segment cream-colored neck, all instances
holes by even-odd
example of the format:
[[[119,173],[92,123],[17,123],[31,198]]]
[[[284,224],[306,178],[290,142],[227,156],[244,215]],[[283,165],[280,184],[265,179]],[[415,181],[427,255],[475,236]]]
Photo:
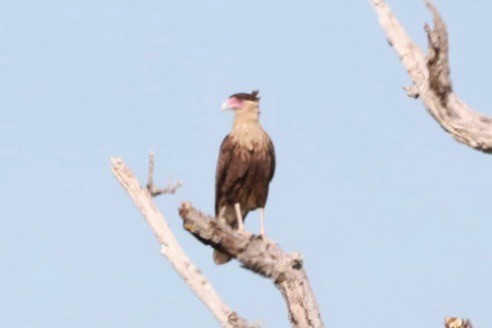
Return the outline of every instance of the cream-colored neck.
[[[250,101],[245,101],[244,106],[240,109],[236,110],[233,129],[234,128],[247,124],[259,124],[259,103]]]
[[[250,102],[248,101],[246,105],[236,112],[233,127],[231,134],[235,141],[247,149],[252,150],[256,146],[262,147],[266,145],[268,138],[259,121],[259,110],[257,102]]]

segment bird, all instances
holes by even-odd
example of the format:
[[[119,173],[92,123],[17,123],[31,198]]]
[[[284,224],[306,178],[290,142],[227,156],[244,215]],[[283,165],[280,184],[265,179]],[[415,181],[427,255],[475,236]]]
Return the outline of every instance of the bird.
[[[230,96],[222,105],[222,110],[229,110],[235,113],[232,131],[226,136],[221,144],[216,171],[215,198],[215,214],[217,219],[225,221],[232,229],[243,230],[243,221],[249,212],[259,208],[260,212],[260,235],[265,237],[264,220],[264,210],[267,200],[269,189],[269,185],[274,175],[276,163],[274,146],[270,137],[259,122],[260,110],[260,103],[259,90],[255,90],[250,93],[236,93]],[[213,259],[216,264],[225,264],[231,259],[229,255],[214,249]]]

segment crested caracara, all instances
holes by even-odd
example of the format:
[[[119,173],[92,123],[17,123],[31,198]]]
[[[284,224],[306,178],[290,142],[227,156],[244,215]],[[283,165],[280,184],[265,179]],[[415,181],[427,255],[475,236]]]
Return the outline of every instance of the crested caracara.
[[[260,113],[258,91],[256,90],[251,93],[238,93],[229,97],[222,106],[223,111],[227,109],[234,111],[235,115],[232,131],[226,136],[221,145],[216,174],[216,186],[215,213],[217,218],[226,222],[234,229],[242,229],[244,219],[249,211],[260,208],[260,233],[264,236],[264,208],[268,197],[269,184],[273,177],[275,168],[275,153],[273,143],[258,121]],[[219,251],[214,251],[214,260],[218,265],[230,261],[230,256]]]

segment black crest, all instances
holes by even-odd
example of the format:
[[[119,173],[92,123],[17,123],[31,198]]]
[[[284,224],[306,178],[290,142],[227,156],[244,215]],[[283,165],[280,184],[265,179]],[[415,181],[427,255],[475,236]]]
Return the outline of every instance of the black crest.
[[[261,99],[260,98],[259,96],[258,98],[259,90],[254,90],[250,93],[237,93],[230,96],[231,97],[229,98],[234,97],[241,100],[253,101],[257,102]]]

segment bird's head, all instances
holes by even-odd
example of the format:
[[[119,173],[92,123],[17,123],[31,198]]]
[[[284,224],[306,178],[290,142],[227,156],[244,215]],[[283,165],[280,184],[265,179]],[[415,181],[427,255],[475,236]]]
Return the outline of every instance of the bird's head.
[[[222,105],[222,110],[233,110],[236,114],[259,113],[259,107],[260,97],[258,97],[259,90],[255,90],[250,93],[237,93],[230,96]]]

